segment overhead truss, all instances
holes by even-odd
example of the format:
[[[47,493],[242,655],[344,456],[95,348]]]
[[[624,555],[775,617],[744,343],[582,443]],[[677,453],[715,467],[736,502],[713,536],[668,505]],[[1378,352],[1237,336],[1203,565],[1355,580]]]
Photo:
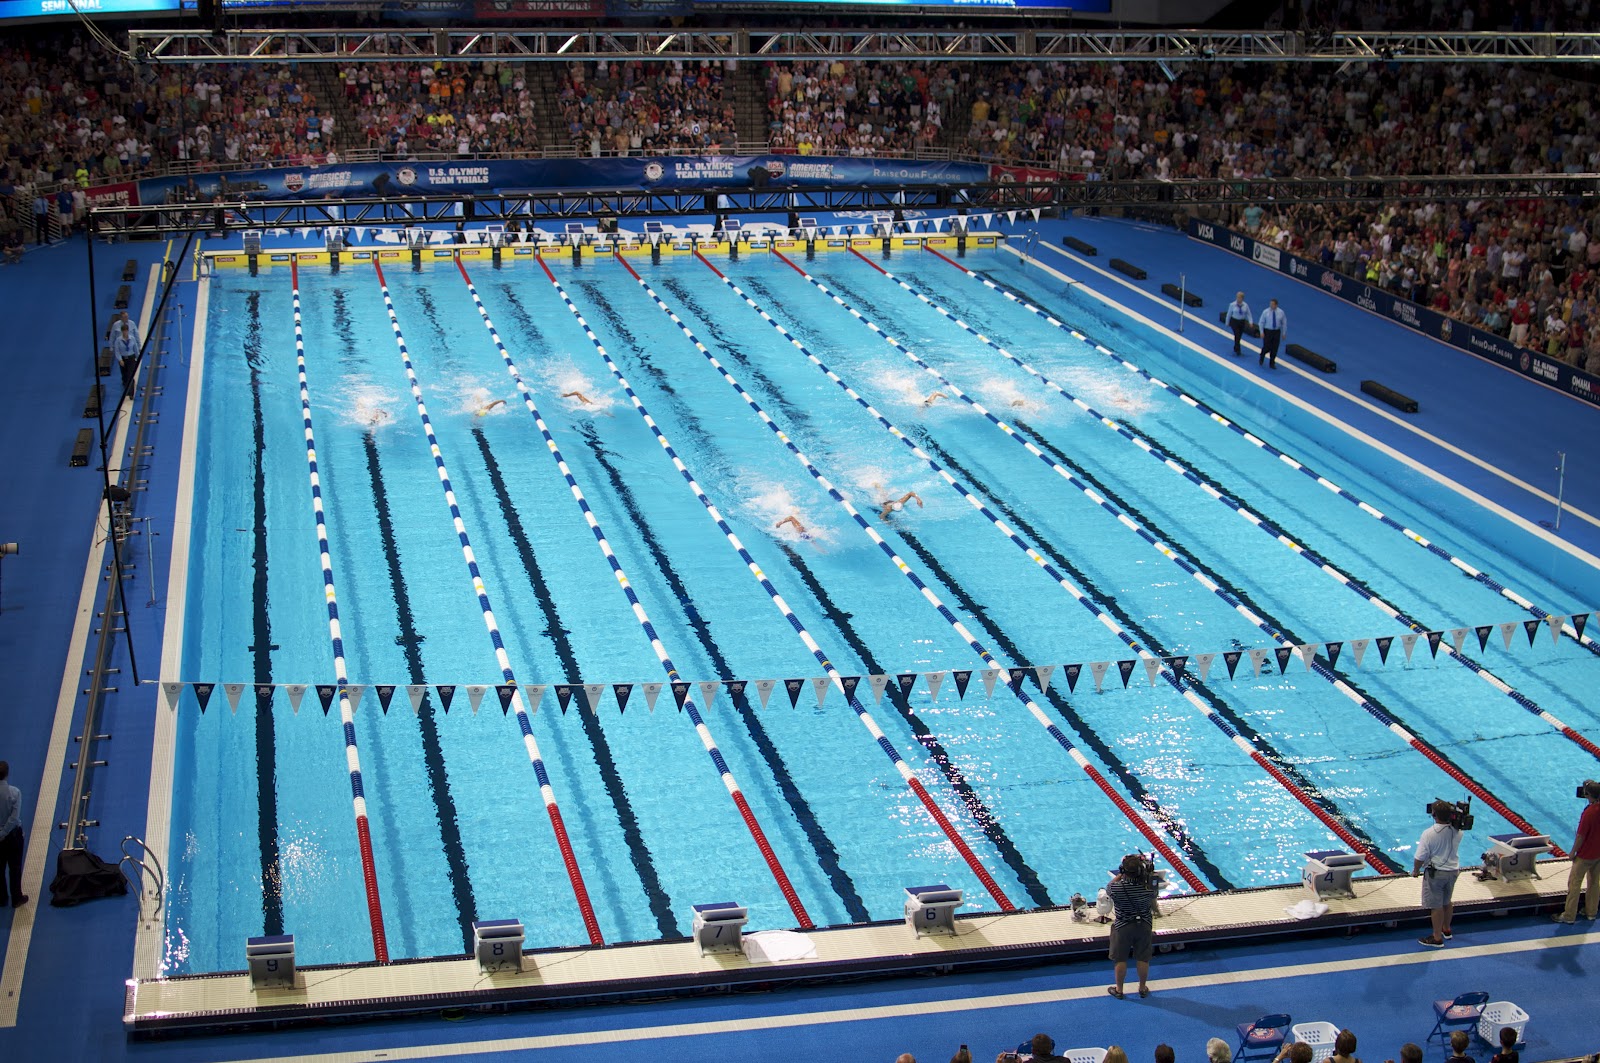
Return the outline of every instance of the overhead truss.
[[[180,232],[277,228],[454,226],[458,221],[541,223],[566,219],[671,217],[742,214],[805,215],[839,211],[891,212],[909,210],[978,213],[1137,207],[1178,209],[1252,204],[1362,203],[1388,199],[1438,202],[1501,199],[1600,199],[1600,174],[1283,179],[1279,180],[1071,181],[1048,183],[989,183],[964,186],[849,185],[803,188],[785,186],[529,192],[478,197],[353,197],[344,199],[284,200],[94,208],[90,213],[91,227],[102,234],[167,235]]]
[[[991,62],[1024,59],[1100,62],[1140,60],[1169,62],[1579,62],[1600,59],[1600,33],[1348,32],[1332,33],[1014,29],[1002,30],[900,30],[616,29],[579,31],[545,28],[421,28],[393,26],[382,29],[247,29],[213,33],[202,30],[136,29],[129,34],[135,54],[155,62],[178,63],[386,60],[465,61],[489,59],[526,61],[838,58],[865,60],[948,59]]]

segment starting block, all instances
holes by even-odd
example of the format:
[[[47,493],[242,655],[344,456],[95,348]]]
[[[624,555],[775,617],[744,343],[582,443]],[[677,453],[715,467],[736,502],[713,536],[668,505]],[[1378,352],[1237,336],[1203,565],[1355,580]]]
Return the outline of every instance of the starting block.
[[[257,990],[265,988],[292,988],[295,983],[296,966],[294,940],[292,935],[257,936],[247,939],[246,954],[252,989]]]
[[[943,884],[926,886],[906,887],[907,899],[904,906],[905,922],[917,936],[942,935],[956,936],[957,930],[954,921],[955,910],[963,903],[963,892]]]
[[[1483,855],[1483,866],[1482,877],[1486,879],[1494,878],[1504,881],[1539,877],[1535,865],[1538,857],[1551,851],[1551,840],[1547,835],[1504,834],[1491,836],[1491,849]]]
[[[507,971],[520,973],[522,969],[522,947],[525,935],[524,926],[519,919],[481,920],[473,923],[475,955],[482,971],[486,972]]]
[[[693,905],[692,933],[702,955],[713,953],[742,953],[742,928],[748,920],[748,910],[734,901]]]
[[[1337,850],[1306,852],[1307,863],[1302,873],[1302,883],[1311,895],[1318,900],[1355,897],[1352,881],[1353,873],[1364,865],[1364,859],[1357,854]]]

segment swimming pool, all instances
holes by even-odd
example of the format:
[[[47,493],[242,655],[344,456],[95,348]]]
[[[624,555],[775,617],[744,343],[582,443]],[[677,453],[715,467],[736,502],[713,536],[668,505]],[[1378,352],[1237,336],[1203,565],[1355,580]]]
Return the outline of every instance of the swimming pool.
[[[738,899],[759,928],[896,918],[907,884],[944,881],[964,889],[970,910],[1057,904],[1098,887],[1121,853],[1160,841],[1201,889],[1293,881],[1308,849],[1369,845],[1374,866],[1405,864],[1426,799],[1463,793],[1456,771],[1541,830],[1565,820],[1564,780],[1592,773],[1592,755],[1536,714],[1542,709],[1591,740],[1600,726],[1581,695],[1600,675],[1593,651],[1522,630],[1531,613],[1174,394],[1177,387],[1539,605],[1561,615],[1597,600],[1594,572],[1214,363],[1166,342],[1008,254],[976,254],[962,263],[1053,314],[1060,326],[928,252],[873,264],[849,253],[803,258],[620,263],[388,266],[382,283],[370,263],[297,274],[315,462],[326,513],[328,577],[319,549],[295,345],[296,284],[287,270],[219,271],[212,282],[183,677],[246,685],[181,707],[165,964],[172,974],[236,968],[242,936],[293,931],[302,964],[373,957],[345,741],[355,739],[388,951],[393,958],[462,952],[473,918],[522,917],[532,946],[647,940],[687,933],[691,903]],[[288,684],[335,683],[327,589],[334,586],[347,675],[365,688],[348,733],[312,688],[293,712]],[[1325,676],[1273,650],[1336,640],[1344,645]],[[1435,658],[1424,635],[1407,656],[1394,611],[1443,636]],[[1481,627],[1460,648],[1493,678],[1451,659],[1452,630]],[[1473,844],[1510,827],[1481,802]],[[665,656],[705,724],[677,710],[667,670]],[[1353,639],[1395,637],[1385,665],[1372,645],[1357,668]],[[1058,665],[1049,676],[993,674],[980,649],[1003,668]],[[927,809],[920,790],[972,852],[970,863]],[[831,688],[800,627],[845,681]],[[1134,646],[1166,658],[1152,676]],[[414,710],[406,685],[433,684]],[[372,684],[395,685],[386,714]]]

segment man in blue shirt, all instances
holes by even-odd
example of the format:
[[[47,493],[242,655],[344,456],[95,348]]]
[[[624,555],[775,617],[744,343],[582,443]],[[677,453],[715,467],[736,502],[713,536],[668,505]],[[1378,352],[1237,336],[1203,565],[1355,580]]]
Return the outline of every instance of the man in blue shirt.
[[[21,804],[21,792],[8,782],[9,764],[0,760],[0,865],[4,865],[0,878],[0,906],[11,905],[21,908],[30,898],[22,892],[22,861],[24,838],[20,822]]]
[[[1225,312],[1225,320],[1232,329],[1234,338],[1233,352],[1234,356],[1242,356],[1241,340],[1247,326],[1253,323],[1252,312],[1244,297],[1244,292],[1240,291],[1236,296],[1236,300],[1230,304]]]
[[[1276,298],[1269,300],[1269,307],[1263,314],[1259,323],[1261,332],[1262,342],[1258,364],[1268,363],[1270,368],[1275,370],[1279,346],[1286,331],[1286,316],[1279,306]]]

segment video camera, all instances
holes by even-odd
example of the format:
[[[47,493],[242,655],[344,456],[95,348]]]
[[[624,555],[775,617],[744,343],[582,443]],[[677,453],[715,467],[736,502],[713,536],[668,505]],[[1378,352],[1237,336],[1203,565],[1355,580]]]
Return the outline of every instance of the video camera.
[[[1595,780],[1586,780],[1577,786],[1575,796],[1579,799],[1586,800],[1590,798],[1590,789],[1600,787]]]
[[[1447,817],[1442,821],[1454,829],[1464,832],[1472,830],[1475,821],[1470,809],[1470,797],[1463,801],[1453,803],[1441,798],[1436,799],[1428,805],[1427,812],[1438,820],[1438,812],[1442,805]]]

